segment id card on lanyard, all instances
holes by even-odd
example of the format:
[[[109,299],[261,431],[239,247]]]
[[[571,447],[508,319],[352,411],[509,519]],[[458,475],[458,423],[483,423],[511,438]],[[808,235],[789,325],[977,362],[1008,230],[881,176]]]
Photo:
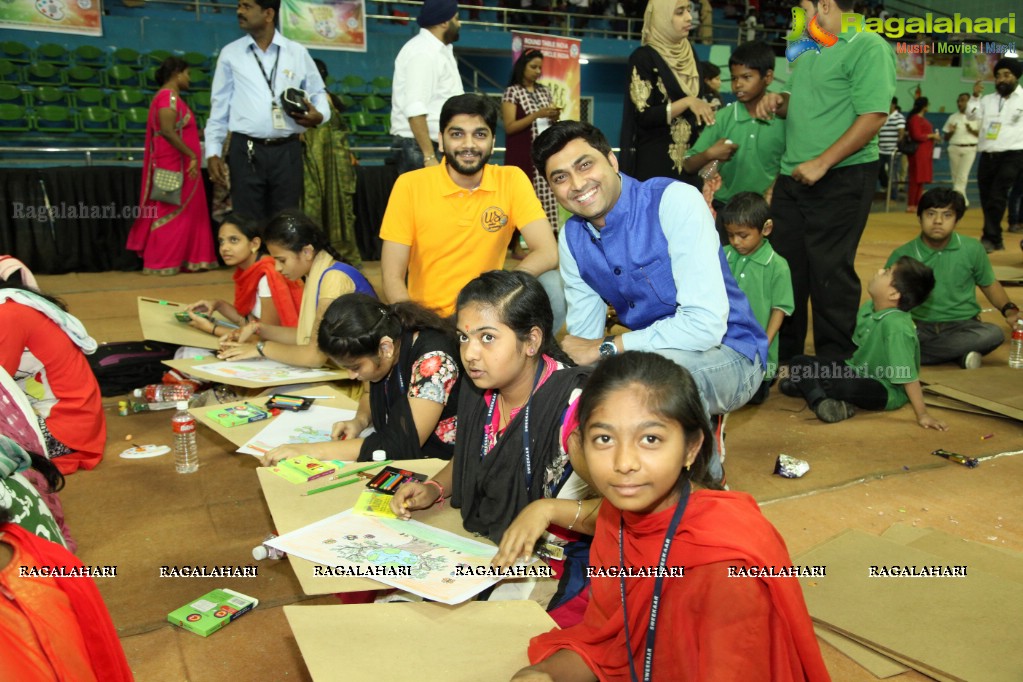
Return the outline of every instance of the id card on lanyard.
[[[273,67],[268,76],[254,45],[250,45],[250,49],[263,77],[266,82],[271,94],[271,118],[273,128],[277,130],[286,130],[288,127],[283,110],[277,100],[274,85],[275,79],[280,57],[281,49],[279,45]]]

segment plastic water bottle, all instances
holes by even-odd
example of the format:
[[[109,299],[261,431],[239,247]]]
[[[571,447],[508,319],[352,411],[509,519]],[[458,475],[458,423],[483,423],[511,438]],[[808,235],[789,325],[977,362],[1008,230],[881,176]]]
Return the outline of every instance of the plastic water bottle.
[[[718,174],[719,161],[715,159],[703,167],[698,174],[703,180],[707,180],[711,179]]]
[[[136,389],[133,393],[136,398],[144,398],[147,402],[152,403],[186,401],[190,400],[194,392],[194,386],[190,384],[151,384],[142,388]]]
[[[195,473],[198,469],[198,455],[196,439],[196,420],[188,411],[188,401],[182,400],[176,404],[177,411],[172,418],[172,428],[174,436],[174,455],[176,471],[180,474]]]
[[[265,537],[263,543],[253,548],[252,555],[255,560],[266,560],[264,559],[278,560],[286,558],[287,554],[279,549],[266,545],[265,543],[276,538],[276,534],[271,533]]]
[[[1013,329],[1009,357],[1008,363],[1010,368],[1019,369],[1023,368],[1023,319],[1018,319],[1016,324]]]

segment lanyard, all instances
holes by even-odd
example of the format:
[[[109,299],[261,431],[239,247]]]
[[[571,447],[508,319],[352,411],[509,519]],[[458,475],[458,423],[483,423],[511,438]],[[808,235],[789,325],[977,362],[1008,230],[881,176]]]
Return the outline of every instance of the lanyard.
[[[250,45],[250,49],[255,60],[270,90],[272,98],[275,96],[273,81],[275,80],[275,76],[279,61],[280,53],[280,46],[278,50],[270,76],[268,77],[264,68],[261,60],[257,54],[256,49],[254,45]]]
[[[643,681],[647,682],[651,680],[655,639],[655,631],[667,559],[673,539],[687,505],[691,485],[687,481],[682,491],[678,504],[669,524],[663,544],[654,585],[643,666]],[[625,635],[631,679],[638,682],[631,644],[631,638],[626,603],[624,547],[624,517],[620,520],[619,535],[620,572],[619,576]]]
[[[398,361],[392,370],[396,375],[399,387],[399,396],[406,396],[406,389],[404,379],[401,372],[400,359],[400,353],[399,356],[399,363]],[[391,405],[390,394],[390,390],[389,386],[391,379],[390,375],[385,378],[383,386],[385,394],[385,400],[389,410]],[[389,420],[389,412],[385,417],[385,422]]]
[[[527,493],[530,489],[533,475],[532,468],[529,429],[531,402],[534,393],[545,368],[546,362],[541,354],[534,380],[533,387],[524,409],[523,434],[523,455],[526,478],[526,485]],[[495,407],[499,396],[499,392],[494,392],[493,397],[489,405],[485,421],[480,456],[481,460],[486,458],[490,451],[489,439],[487,429],[491,426]],[[495,429],[495,447],[497,436]]]

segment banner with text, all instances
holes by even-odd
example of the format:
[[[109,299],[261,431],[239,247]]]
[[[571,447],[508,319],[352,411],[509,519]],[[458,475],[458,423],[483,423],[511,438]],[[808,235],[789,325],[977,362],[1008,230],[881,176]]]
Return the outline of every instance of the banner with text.
[[[367,37],[365,21],[365,0],[281,0],[281,31],[284,36],[301,44],[308,48],[365,52],[367,48]]]
[[[521,53],[530,49],[540,50],[544,56],[542,77],[539,82],[551,90],[554,105],[562,108],[560,120],[580,120],[580,109],[581,77],[579,60],[581,45],[580,39],[521,32],[512,32],[512,65],[516,61]]]
[[[102,27],[101,23],[102,11],[100,0],[26,0],[4,0],[4,9],[0,16],[0,28],[76,34],[96,36],[102,36]]]

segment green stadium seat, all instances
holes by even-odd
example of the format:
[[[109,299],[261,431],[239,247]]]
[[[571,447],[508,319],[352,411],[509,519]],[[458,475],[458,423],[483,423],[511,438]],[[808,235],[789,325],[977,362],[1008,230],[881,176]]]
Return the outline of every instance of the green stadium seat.
[[[147,65],[159,67],[167,57],[172,56],[171,52],[164,50],[154,50],[146,54],[144,61],[149,64]]]
[[[26,107],[17,104],[0,103],[0,131],[7,132],[28,132],[31,128],[31,124],[26,112]]]
[[[351,95],[347,94],[338,95],[342,105],[346,111],[353,109],[356,105],[356,101]]]
[[[47,43],[38,47],[35,52],[35,58],[38,63],[48,63],[65,67],[70,63],[70,54],[64,46],[53,43]]]
[[[84,108],[79,111],[79,122],[81,131],[90,134],[109,134],[111,135],[120,133],[121,129],[118,118],[114,111],[106,107],[100,106],[90,106]]]
[[[110,98],[106,91],[99,88],[93,88],[88,87],[77,89],[73,91],[73,98],[75,106],[79,109],[90,106],[106,106],[109,102]]]
[[[149,110],[144,108],[137,107],[124,110],[119,113],[120,121],[120,125],[122,132],[128,135],[140,135],[144,137],[148,122]]]
[[[66,71],[67,82],[70,86],[78,88],[83,87],[102,87],[104,84],[101,72],[89,66],[80,65],[76,65]]]
[[[72,105],[70,93],[64,91],[58,88],[51,86],[37,86],[32,92],[33,101],[36,106],[47,105],[57,105],[67,107]]]
[[[189,94],[187,102],[196,114],[208,115],[211,109],[211,93],[208,91],[200,91]]]
[[[130,48],[121,47],[114,50],[110,53],[109,63],[113,66],[121,65],[129,67],[136,70],[141,68],[140,57],[140,53]]]
[[[9,61],[15,64],[27,65],[33,63],[33,56],[29,47],[21,42],[10,40],[0,43],[0,57]]]
[[[361,103],[364,109],[371,112],[379,112],[389,107],[388,102],[376,95],[371,95],[362,99]]]
[[[85,66],[93,68],[105,68],[108,63],[108,57],[106,51],[91,45],[81,45],[73,51],[74,62],[76,65]]]
[[[42,133],[56,133],[61,132],[72,133],[77,131],[75,118],[71,111],[68,107],[55,105],[35,106],[33,120],[35,129]]]
[[[140,74],[143,89],[155,91],[163,84],[157,82],[156,76],[159,66],[151,66],[144,69]]]
[[[114,108],[121,110],[138,107],[144,108],[148,106],[148,95],[141,90],[133,88],[126,88],[113,91],[112,100]]]
[[[4,83],[0,83],[0,104],[11,104],[26,107],[31,104],[31,96],[13,84]]]
[[[203,90],[209,90],[211,86],[211,78],[207,71],[193,67],[189,69],[190,84],[189,88],[194,91]]]
[[[365,90],[366,81],[358,75],[350,74],[341,79],[341,82],[346,92],[358,94]]]
[[[0,82],[17,83],[21,83],[21,69],[13,63],[5,59],[0,59]]]
[[[129,66],[125,64],[117,64],[109,68],[105,73],[107,86],[112,89],[129,88],[136,88],[140,86],[141,82],[140,74]]]
[[[31,85],[47,85],[58,86],[64,84],[64,69],[63,69],[52,64],[42,63],[26,65],[24,73],[25,82]]]
[[[393,82],[391,77],[381,76],[373,78],[370,84],[375,93],[389,94],[392,88],[392,84]]]
[[[183,60],[191,67],[196,67],[206,69],[209,67],[211,61],[209,56],[198,52],[188,52],[181,56]]]

